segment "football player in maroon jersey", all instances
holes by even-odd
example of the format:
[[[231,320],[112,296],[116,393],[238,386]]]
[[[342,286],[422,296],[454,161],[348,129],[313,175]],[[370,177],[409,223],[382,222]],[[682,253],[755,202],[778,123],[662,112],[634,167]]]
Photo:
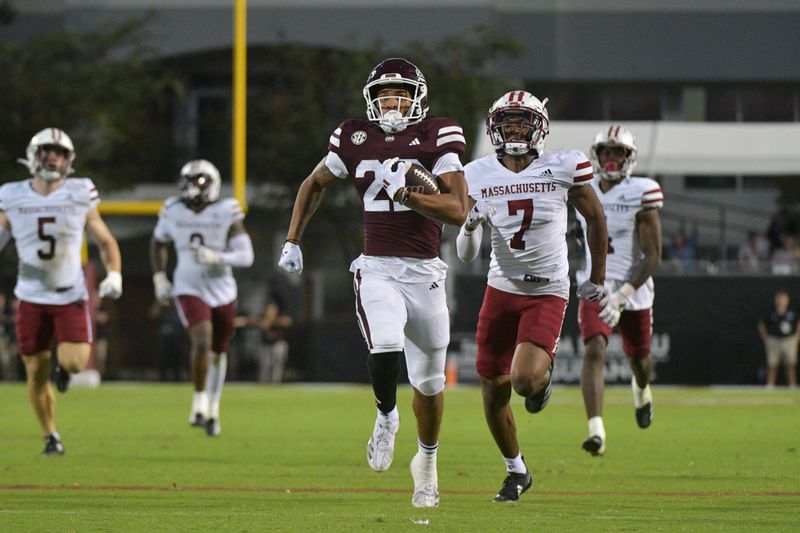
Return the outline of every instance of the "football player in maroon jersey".
[[[427,85],[421,70],[405,59],[389,58],[377,65],[369,75],[363,91],[367,106],[367,119],[344,120],[332,133],[327,154],[300,186],[279,265],[289,272],[301,273],[303,266],[300,244],[305,229],[329,185],[349,178],[361,197],[364,228],[364,252],[350,265],[354,278],[357,320],[369,350],[368,368],[377,404],[377,417],[367,447],[367,463],[376,471],[386,471],[392,463],[399,418],[396,395],[400,358],[404,353],[410,382],[414,389],[413,410],[417,419],[418,451],[410,463],[414,486],[412,504],[417,507],[436,507],[439,501],[436,457],[443,406],[446,349],[449,343],[449,319],[444,286],[447,265],[438,257],[443,223],[462,225],[469,209],[460,156],[465,152],[463,129],[452,119],[428,116]],[[405,188],[405,163],[417,163],[437,176],[443,194],[427,195]]]

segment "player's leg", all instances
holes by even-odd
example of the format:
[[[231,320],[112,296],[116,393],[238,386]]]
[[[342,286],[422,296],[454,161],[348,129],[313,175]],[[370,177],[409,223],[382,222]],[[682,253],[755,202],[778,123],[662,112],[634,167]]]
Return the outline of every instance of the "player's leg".
[[[410,382],[413,388],[413,410],[416,418],[418,451],[412,459],[410,466],[414,487],[411,504],[416,507],[438,507],[439,501],[437,461],[439,445],[439,436],[443,412],[443,392],[445,384],[445,366],[447,346],[422,348],[410,336],[406,341],[406,360]],[[449,334],[448,327],[439,329],[439,334]]]
[[[532,477],[524,462],[519,446],[515,421],[510,402],[512,386],[509,375],[505,374],[494,378],[488,378],[481,376],[481,384],[484,412],[488,427],[503,457],[506,467],[507,474],[500,489],[493,500],[502,503],[519,501],[520,496],[532,486]]]
[[[584,344],[584,354],[581,375],[581,390],[588,423],[589,435],[582,445],[583,449],[595,456],[601,455],[605,452],[606,442],[606,435],[602,417],[602,413],[604,389],[604,364],[608,337],[612,330],[599,318],[600,306],[595,302],[579,301],[579,327]]]
[[[57,431],[55,418],[56,406],[56,399],[50,383],[50,364],[51,344],[54,331],[53,319],[43,306],[21,301],[16,312],[16,333],[20,354],[24,363],[26,374],[26,385],[30,402],[45,436],[45,449],[42,455],[59,455],[65,453]]]
[[[410,465],[414,486],[412,504],[416,507],[436,507],[439,503],[437,457],[443,409],[443,392],[445,385],[446,350],[449,343],[449,316],[443,282],[434,287],[427,283],[404,284],[401,288],[407,309],[408,321],[405,332],[406,336],[405,351],[409,380],[414,390],[413,407],[417,422],[418,450]]]
[[[500,489],[495,497],[495,502],[511,502],[518,501],[521,494],[531,486],[531,477],[523,459],[517,438],[515,421],[510,405],[512,387],[510,375],[517,339],[521,309],[520,302],[523,298],[487,286],[479,315],[476,333],[477,352],[476,361],[476,369],[481,379],[483,408],[488,427],[502,455],[505,466],[506,476]]]
[[[544,409],[550,400],[552,388],[552,369],[568,300],[552,295],[545,296],[529,296],[517,298],[520,302],[520,320],[516,339],[517,345],[515,350],[510,372],[512,387],[517,393],[526,397],[525,404],[527,410],[532,413],[537,413]]]
[[[400,359],[404,344],[404,329],[406,321],[406,307],[396,282],[375,276],[363,275],[358,270],[354,277],[354,287],[357,322],[369,350],[368,361],[368,368],[377,408],[372,434],[367,444],[366,451],[368,463],[372,469],[381,472],[387,470],[392,464],[394,453],[394,444],[400,420],[396,402],[396,393]]]
[[[633,376],[631,382],[635,408],[635,418],[639,427],[645,429],[651,425],[654,414],[653,399],[650,383],[653,365],[650,349],[652,330],[652,313],[650,309],[635,311],[623,311],[620,318],[619,326],[623,350],[628,359]]]
[[[206,423],[206,431],[209,436],[217,436],[221,433],[220,412],[220,402],[227,371],[227,351],[234,332],[234,322],[236,305],[235,301],[225,305],[212,309],[212,333],[211,350],[209,354],[206,378],[206,390],[209,397],[209,411]]]
[[[190,342],[190,369],[194,392],[190,417],[190,425],[204,428],[208,417],[209,403],[205,385],[208,368],[208,361],[212,338],[211,308],[197,296],[179,295],[177,303],[177,310],[182,323],[186,329]]]

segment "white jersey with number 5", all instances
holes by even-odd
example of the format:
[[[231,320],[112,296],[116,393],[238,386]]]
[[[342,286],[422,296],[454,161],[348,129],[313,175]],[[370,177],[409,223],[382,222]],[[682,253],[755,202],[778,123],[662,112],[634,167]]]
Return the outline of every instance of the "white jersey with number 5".
[[[96,207],[99,202],[98,193],[91,179],[85,178],[67,178],[59,188],[44,197],[33,190],[31,179],[4,184],[0,189],[0,208],[9,219],[19,258],[19,273],[14,293],[19,299],[38,304],[62,305],[88,298],[82,267],[81,252],[87,212]]]
[[[620,284],[630,280],[632,273],[643,257],[640,247],[636,219],[639,212],[645,209],[663,207],[663,194],[659,184],[650,178],[640,177],[627,177],[604,194],[600,187],[600,177],[591,182],[603,207],[606,219],[609,242],[606,263],[606,279],[608,290],[615,290]],[[653,306],[653,278],[648,278],[644,284],[640,286],[625,308],[632,310],[646,309]],[[584,268],[575,273],[579,284],[588,279],[591,262],[591,256],[588,244],[584,238],[584,247],[586,259]],[[584,235],[586,235],[586,222],[578,212],[577,217]]]
[[[212,308],[228,304],[237,298],[237,287],[230,265],[207,266],[194,262],[192,244],[203,245],[217,252],[223,252],[227,247],[229,230],[234,223],[243,220],[244,214],[237,200],[232,198],[222,199],[208,205],[200,212],[196,212],[188,207],[178,198],[170,197],[165,202],[159,214],[159,219],[152,235],[160,242],[173,242],[176,251],[177,263],[173,276],[174,295],[192,295],[200,298]]]
[[[567,227],[567,202],[569,189],[589,182],[592,177],[592,165],[581,151],[557,149],[545,152],[525,169],[517,173],[506,168],[494,154],[476,160],[465,166],[465,176],[469,189],[469,196],[476,200],[492,204],[496,211],[488,221],[491,232],[492,253],[488,277],[489,285],[502,290],[509,290],[503,281],[543,283],[561,282],[568,278],[569,269],[567,245],[565,235]]]

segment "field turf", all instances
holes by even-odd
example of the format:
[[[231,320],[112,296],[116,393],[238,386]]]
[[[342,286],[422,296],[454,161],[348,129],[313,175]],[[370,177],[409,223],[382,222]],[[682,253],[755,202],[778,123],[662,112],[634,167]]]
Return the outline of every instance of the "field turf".
[[[800,392],[655,387],[655,420],[646,432],[636,426],[629,388],[609,388],[604,412],[609,445],[605,457],[591,457],[580,448],[587,431],[579,388],[555,387],[550,405],[540,415],[527,415],[519,397],[513,400],[525,460],[533,472],[534,484],[518,504],[495,504],[491,501],[505,474],[504,465],[484,423],[478,388],[462,386],[447,391],[439,460],[440,508],[417,510],[410,503],[412,483],[407,464],[417,448],[408,387],[399,392],[401,420],[394,463],[389,471],[378,475],[366,465],[365,448],[374,420],[371,390],[366,386],[228,385],[222,401],[222,435],[213,439],[188,424],[190,385],[106,384],[97,389],[74,388],[59,397],[58,426],[68,453],[62,457],[39,457],[43,444],[23,384],[0,384],[0,531],[451,531],[465,532],[592,531],[800,531]]]

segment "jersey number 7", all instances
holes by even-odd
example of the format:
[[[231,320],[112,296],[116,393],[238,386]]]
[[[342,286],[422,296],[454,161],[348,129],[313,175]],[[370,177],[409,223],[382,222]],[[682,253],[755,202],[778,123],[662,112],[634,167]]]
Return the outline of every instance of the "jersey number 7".
[[[517,250],[525,250],[525,241],[522,239],[524,234],[530,227],[533,215],[534,208],[532,199],[523,199],[521,200],[512,200],[508,201],[508,208],[509,216],[513,216],[522,210],[523,214],[520,228],[513,236],[510,241],[510,247]]]

